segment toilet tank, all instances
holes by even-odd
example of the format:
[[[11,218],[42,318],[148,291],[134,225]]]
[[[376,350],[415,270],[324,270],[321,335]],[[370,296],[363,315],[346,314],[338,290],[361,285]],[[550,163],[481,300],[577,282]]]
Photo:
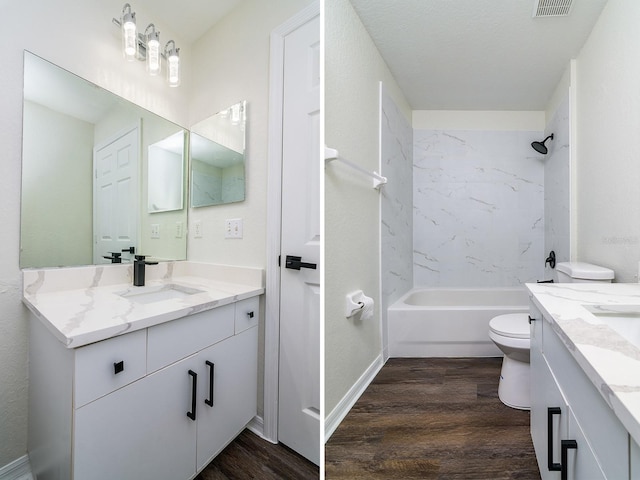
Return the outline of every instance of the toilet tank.
[[[561,262],[556,264],[556,269],[559,283],[610,283],[614,277],[614,271],[608,268],[583,262]]]

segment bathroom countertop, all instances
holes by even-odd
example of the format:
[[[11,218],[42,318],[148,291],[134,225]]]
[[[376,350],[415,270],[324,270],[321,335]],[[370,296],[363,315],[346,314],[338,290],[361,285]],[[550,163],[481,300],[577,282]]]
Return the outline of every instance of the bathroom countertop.
[[[264,293],[262,269],[212,265],[189,262],[169,262],[154,266],[147,266],[147,279],[145,287],[133,287],[131,281],[132,265],[109,265],[54,269],[24,270],[23,275],[23,301],[32,313],[68,348],[74,348],[228,304]],[[128,293],[152,290],[170,284],[203,291],[180,298],[166,299],[150,303],[140,303],[121,296]]]
[[[640,444],[640,349],[608,326],[599,318],[588,310],[589,306],[606,306],[600,309],[606,312],[608,307],[615,311],[628,306],[632,312],[627,320],[637,323],[640,331],[640,284],[624,284],[572,283],[570,284],[526,284],[535,302],[574,358],[635,441]]]

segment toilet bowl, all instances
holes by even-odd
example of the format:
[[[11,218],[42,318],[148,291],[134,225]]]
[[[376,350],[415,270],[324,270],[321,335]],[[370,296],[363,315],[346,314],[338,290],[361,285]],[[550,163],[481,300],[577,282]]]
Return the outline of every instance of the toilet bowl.
[[[527,313],[518,313],[501,315],[493,318],[489,323],[489,337],[504,354],[498,390],[498,395],[503,404],[513,408],[525,410],[530,410],[530,392],[531,388],[530,379],[530,327]],[[614,276],[614,272],[607,268],[582,262],[561,262],[556,265],[558,283],[610,283]]]
[[[493,318],[489,324],[490,329],[489,334],[490,338],[504,354],[498,390],[498,395],[501,401],[507,406],[518,409],[530,409],[530,329],[528,321],[528,314],[523,313],[501,315]]]

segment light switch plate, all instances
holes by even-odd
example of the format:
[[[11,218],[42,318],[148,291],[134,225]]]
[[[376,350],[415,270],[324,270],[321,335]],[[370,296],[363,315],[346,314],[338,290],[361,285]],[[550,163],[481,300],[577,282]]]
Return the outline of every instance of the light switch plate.
[[[176,226],[175,237],[178,238],[183,238],[184,230],[184,225],[182,221],[178,221],[176,222]]]
[[[225,238],[234,239],[239,239],[243,238],[243,222],[242,218],[237,218],[235,219],[229,219],[225,220]]]
[[[160,237],[160,225],[158,224],[151,224],[151,238],[154,239],[159,239]]]

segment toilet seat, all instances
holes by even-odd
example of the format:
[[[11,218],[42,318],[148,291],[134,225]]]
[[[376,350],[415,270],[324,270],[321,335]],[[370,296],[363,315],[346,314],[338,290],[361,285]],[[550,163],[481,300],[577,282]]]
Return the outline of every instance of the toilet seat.
[[[489,322],[490,331],[497,335],[510,338],[519,339],[530,339],[530,327],[528,321],[528,313],[517,313],[515,314],[506,314],[495,317]]]

